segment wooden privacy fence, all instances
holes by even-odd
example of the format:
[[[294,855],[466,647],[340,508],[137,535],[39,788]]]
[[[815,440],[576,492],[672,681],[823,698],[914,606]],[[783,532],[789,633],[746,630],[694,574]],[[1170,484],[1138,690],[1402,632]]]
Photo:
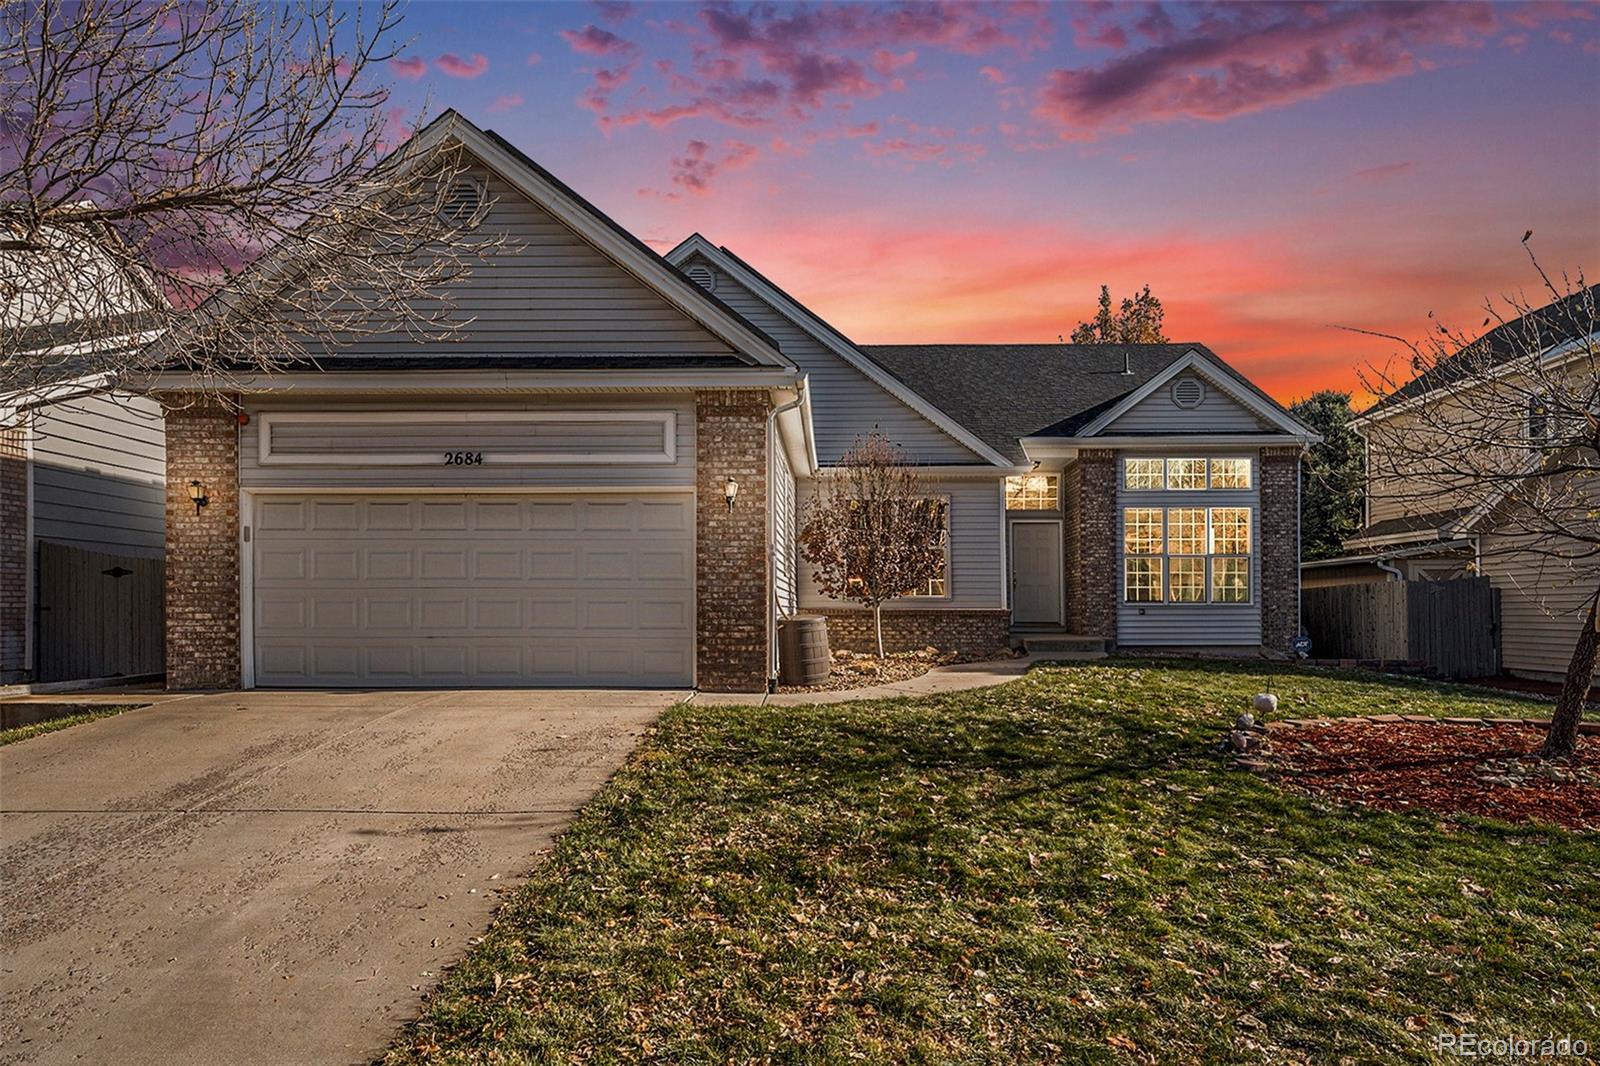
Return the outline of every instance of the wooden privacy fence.
[[[37,675],[40,682],[157,674],[164,671],[164,560],[153,558],[116,556],[41,541],[38,546],[38,624]]]
[[[1310,588],[1302,590],[1302,618],[1315,658],[1383,659],[1420,661],[1443,676],[1459,678],[1492,676],[1499,672],[1500,594],[1485,577],[1437,581],[1397,581]]]

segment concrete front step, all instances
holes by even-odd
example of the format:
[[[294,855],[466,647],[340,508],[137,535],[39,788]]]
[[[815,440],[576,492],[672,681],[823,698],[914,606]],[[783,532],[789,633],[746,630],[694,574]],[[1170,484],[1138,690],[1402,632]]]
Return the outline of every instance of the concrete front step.
[[[1106,657],[1106,642],[1103,638],[1065,634],[1024,635],[1023,644],[1027,654],[1060,657],[1070,657],[1074,659],[1096,659]]]

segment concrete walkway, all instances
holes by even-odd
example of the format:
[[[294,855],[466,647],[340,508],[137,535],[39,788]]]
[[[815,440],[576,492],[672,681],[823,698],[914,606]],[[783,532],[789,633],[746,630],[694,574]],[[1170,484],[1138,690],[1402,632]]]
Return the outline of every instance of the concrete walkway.
[[[912,679],[880,685],[846,690],[770,694],[760,693],[695,693],[694,704],[717,706],[793,706],[827,704],[866,700],[927,696],[999,685],[1020,677],[1036,664],[1059,661],[1070,656],[1056,655],[1028,656],[939,667]]]
[[[683,692],[547,691],[238,692],[184,697],[0,748],[0,1063],[234,1064],[370,1063],[416,1013],[421,996],[486,926],[499,895],[517,884],[575,813],[618,768],[645,729]]]

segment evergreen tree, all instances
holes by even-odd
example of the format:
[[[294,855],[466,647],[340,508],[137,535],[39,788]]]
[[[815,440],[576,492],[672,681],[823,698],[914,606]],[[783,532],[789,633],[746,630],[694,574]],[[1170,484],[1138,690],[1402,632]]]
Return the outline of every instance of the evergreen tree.
[[[1292,404],[1291,412],[1322,435],[1323,441],[1313,447],[1302,465],[1301,524],[1301,549],[1303,561],[1333,557],[1342,551],[1342,541],[1361,528],[1365,471],[1363,443],[1349,425],[1354,416],[1349,393],[1325,389]]]

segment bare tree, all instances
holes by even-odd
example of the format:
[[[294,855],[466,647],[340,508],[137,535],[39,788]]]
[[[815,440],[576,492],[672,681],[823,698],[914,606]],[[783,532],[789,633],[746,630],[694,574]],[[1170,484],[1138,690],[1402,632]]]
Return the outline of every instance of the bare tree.
[[[947,528],[947,500],[927,495],[919,474],[902,451],[878,433],[857,440],[833,471],[819,479],[818,492],[809,509],[799,539],[800,554],[811,564],[818,589],[832,598],[854,600],[873,611],[878,656],[883,657],[882,606],[886,601],[917,592],[944,575]]]
[[[1440,525],[1468,523],[1480,531],[1481,567],[1517,582],[1548,611],[1562,610],[1547,594],[1550,589],[1577,591],[1576,603],[1563,609],[1583,617],[1543,752],[1549,758],[1574,752],[1584,700],[1593,683],[1600,638],[1596,614],[1600,593],[1600,323],[1596,319],[1596,291],[1579,277],[1550,278],[1530,250],[1529,257],[1541,283],[1537,300],[1521,294],[1488,302],[1483,335],[1475,338],[1436,323],[1426,341],[1412,342],[1378,333],[1403,344],[1409,357],[1403,367],[1369,368],[1364,385],[1384,397],[1377,409],[1384,417],[1366,419],[1361,430],[1368,441],[1369,499],[1396,502],[1407,515],[1435,517]]]
[[[398,0],[358,6],[315,0],[268,5],[239,0],[35,0],[0,5],[0,386],[12,398],[37,394],[62,380],[95,373],[123,381],[163,368],[190,369],[220,391],[237,375],[277,370],[375,332],[437,337],[458,327],[443,287],[496,247],[495,239],[472,235],[488,203],[460,199],[460,148],[440,148],[422,157],[392,114],[381,78],[399,23]],[[138,343],[100,344],[113,333]]]

